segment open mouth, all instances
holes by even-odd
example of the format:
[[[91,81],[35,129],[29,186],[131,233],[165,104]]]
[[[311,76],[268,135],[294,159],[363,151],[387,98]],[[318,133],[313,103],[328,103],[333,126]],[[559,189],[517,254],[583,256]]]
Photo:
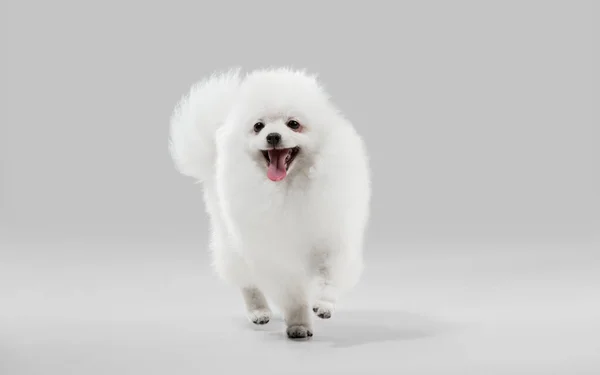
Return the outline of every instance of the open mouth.
[[[267,174],[268,178],[273,181],[279,181],[284,179],[290,166],[300,151],[300,147],[295,147],[291,148],[277,149],[262,150],[262,153],[265,158],[268,167]]]

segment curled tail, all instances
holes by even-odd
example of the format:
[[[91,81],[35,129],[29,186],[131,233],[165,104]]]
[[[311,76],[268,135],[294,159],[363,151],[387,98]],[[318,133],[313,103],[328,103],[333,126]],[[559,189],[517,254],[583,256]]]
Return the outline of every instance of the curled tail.
[[[240,83],[239,69],[233,69],[224,73],[216,74],[193,85],[188,93],[182,97],[176,106],[170,120],[170,128],[169,151],[177,169],[182,174],[194,178],[201,182],[205,181],[213,175],[216,155],[215,136],[216,130],[225,120],[230,110]]]

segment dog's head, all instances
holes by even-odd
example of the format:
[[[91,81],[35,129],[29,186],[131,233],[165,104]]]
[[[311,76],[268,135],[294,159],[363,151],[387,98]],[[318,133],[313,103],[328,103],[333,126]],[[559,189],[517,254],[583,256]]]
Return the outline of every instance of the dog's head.
[[[257,71],[249,74],[241,84],[233,113],[235,118],[231,123],[243,144],[247,154],[258,168],[272,181],[281,181],[295,173],[311,166],[329,132],[328,127],[333,126],[335,110],[329,101],[328,96],[318,83],[316,77],[308,75],[302,72],[285,69]]]

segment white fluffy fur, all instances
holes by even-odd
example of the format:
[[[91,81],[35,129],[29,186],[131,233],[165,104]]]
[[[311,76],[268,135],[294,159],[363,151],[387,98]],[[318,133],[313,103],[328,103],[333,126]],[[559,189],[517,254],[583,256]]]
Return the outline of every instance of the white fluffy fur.
[[[292,338],[312,336],[312,310],[321,318],[329,318],[341,293],[354,286],[361,276],[363,238],[369,214],[370,180],[367,155],[363,142],[350,122],[341,115],[315,77],[304,72],[281,68],[254,71],[241,78],[239,70],[214,75],[193,86],[189,93],[178,104],[171,120],[170,149],[177,168],[183,174],[203,182],[205,203],[211,222],[211,246],[215,269],[223,279],[239,287],[245,302],[249,319],[258,324],[268,323],[271,314],[267,298],[281,309],[287,325],[287,335]],[[284,147],[299,146],[301,150],[284,180],[275,183],[267,178],[265,160],[260,150],[267,148],[265,137],[270,132],[280,132]],[[294,132],[284,124],[291,116],[304,126],[303,132]],[[265,128],[256,135],[252,126],[260,120],[265,123]]]

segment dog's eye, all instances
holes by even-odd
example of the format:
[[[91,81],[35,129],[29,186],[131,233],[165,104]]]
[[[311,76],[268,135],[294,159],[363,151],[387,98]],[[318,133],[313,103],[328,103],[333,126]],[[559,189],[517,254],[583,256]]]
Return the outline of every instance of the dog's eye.
[[[300,125],[297,121],[293,120],[291,120],[287,122],[287,126],[292,129],[295,130],[299,128],[300,126]]]
[[[259,133],[264,127],[265,126],[264,123],[260,122],[258,122],[254,124],[254,131],[257,133]]]

